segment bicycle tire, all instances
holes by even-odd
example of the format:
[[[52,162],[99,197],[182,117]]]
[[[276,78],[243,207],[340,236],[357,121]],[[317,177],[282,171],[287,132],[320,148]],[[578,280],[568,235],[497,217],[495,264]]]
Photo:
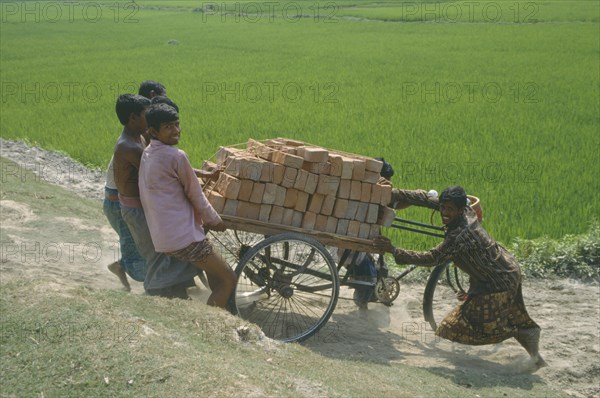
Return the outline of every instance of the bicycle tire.
[[[335,263],[330,254],[321,243],[314,239],[298,233],[283,233],[266,238],[248,250],[240,260],[235,271],[238,281],[230,302],[232,309],[244,319],[257,324],[268,337],[285,342],[300,342],[314,335],[330,318],[335,308],[339,294],[340,283]]]

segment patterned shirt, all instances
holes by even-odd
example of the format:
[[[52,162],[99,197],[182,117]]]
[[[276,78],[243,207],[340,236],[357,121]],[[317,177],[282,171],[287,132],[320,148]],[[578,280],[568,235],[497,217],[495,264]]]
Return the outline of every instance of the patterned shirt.
[[[452,260],[456,266],[469,275],[470,286],[468,293],[473,295],[516,290],[521,281],[520,267],[515,258],[486,232],[477,220],[475,212],[471,208],[467,208],[456,226],[446,232],[445,240],[439,245],[427,252],[420,252],[398,249],[393,252],[397,264],[412,264],[424,266],[435,266]],[[421,200],[426,200],[431,203],[427,196],[419,195]]]

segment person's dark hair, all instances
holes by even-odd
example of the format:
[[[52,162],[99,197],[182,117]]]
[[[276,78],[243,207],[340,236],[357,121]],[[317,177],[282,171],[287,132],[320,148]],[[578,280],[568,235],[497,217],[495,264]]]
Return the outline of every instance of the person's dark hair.
[[[146,80],[141,83],[138,92],[138,94],[150,99],[153,91],[154,91],[155,96],[162,96],[166,95],[166,90],[165,86],[158,82],[151,80]]]
[[[147,109],[146,116],[146,121],[149,128],[153,128],[158,131],[161,123],[166,123],[178,120],[179,119],[179,115],[175,108],[165,103],[156,103],[158,104],[153,104]]]
[[[129,121],[130,115],[133,113],[139,115],[151,103],[149,99],[140,95],[130,94],[123,94],[118,97],[116,104],[116,112],[120,122],[124,127]]]
[[[151,99],[151,103],[153,104],[162,103],[169,105],[172,107],[179,113],[179,107],[169,98],[165,96],[159,95],[161,96],[156,96]]]
[[[446,202],[450,202],[454,204],[458,209],[465,207],[467,204],[467,195],[464,189],[460,186],[452,186],[445,189],[441,194],[439,200],[440,203]]]
[[[389,163],[382,157],[376,157],[375,160],[378,160],[384,163],[380,173],[381,177],[386,178],[384,179],[390,180],[394,174],[394,170],[390,163]]]

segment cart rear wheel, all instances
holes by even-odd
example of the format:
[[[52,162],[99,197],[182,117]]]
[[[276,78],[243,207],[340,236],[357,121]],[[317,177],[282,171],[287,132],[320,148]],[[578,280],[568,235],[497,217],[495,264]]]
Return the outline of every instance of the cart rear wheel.
[[[233,307],[242,318],[259,325],[268,337],[287,342],[305,340],[314,334],[328,321],[336,305],[339,293],[339,279],[335,263],[323,245],[310,237],[294,233],[284,233],[265,239],[248,250],[240,261],[236,269],[238,280],[232,300]]]
[[[425,320],[429,323],[432,329],[436,330],[438,324],[452,309],[458,302],[456,297],[458,293],[465,293],[464,287],[466,287],[468,280],[468,275],[460,270],[451,261],[434,268],[429,277],[426,287],[423,300],[423,311]]]
[[[228,229],[222,232],[210,231],[211,242],[215,248],[228,264],[234,267],[238,264],[241,257],[252,247],[264,239],[264,235],[257,234],[243,231],[239,231],[232,229]]]

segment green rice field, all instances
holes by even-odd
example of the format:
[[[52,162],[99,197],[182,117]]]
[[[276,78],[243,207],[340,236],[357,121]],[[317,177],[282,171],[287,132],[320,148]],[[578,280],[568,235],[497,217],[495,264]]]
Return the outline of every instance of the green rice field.
[[[115,99],[120,93],[135,92],[141,80],[152,79],[164,83],[171,98],[181,107],[182,141],[180,145],[197,167],[221,146],[280,136],[368,156],[384,156],[397,170],[392,182],[398,187],[442,190],[457,183],[482,199],[486,229],[505,244],[516,238],[554,237],[584,232],[599,214],[600,84],[600,3],[596,1],[539,1],[415,2],[361,1],[200,2],[196,1],[78,2],[29,1],[0,3],[1,100],[0,131],[2,138],[26,140],[48,149],[60,150],[89,165],[105,168],[121,128],[114,112]],[[429,220],[429,212],[411,208],[401,214],[410,219]],[[398,243],[410,248],[418,244],[409,237],[397,236]]]

